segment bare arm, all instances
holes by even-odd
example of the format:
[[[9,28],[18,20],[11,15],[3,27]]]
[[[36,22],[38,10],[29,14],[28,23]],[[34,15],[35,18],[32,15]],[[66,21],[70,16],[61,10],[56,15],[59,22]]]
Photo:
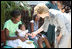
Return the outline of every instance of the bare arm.
[[[34,30],[34,25],[35,24],[31,23],[31,32],[35,31]]]
[[[43,27],[42,29],[43,26],[41,26],[38,30],[33,33],[36,33],[37,34],[43,31]]]
[[[33,38],[39,33],[43,31],[43,25],[36,31],[31,33],[32,38]]]
[[[56,38],[58,42],[58,44],[59,44],[62,37],[62,33],[61,32],[57,38]]]
[[[17,38],[18,37],[20,37],[18,38],[24,42],[27,38],[21,37],[17,34],[20,33],[16,31]]]
[[[5,32],[6,34],[7,40],[14,40],[20,38],[18,37],[9,37],[9,30],[5,28]]]
[[[66,28],[64,19],[62,19],[59,15],[57,18],[58,25],[62,28],[61,29],[59,36],[57,37],[58,43],[59,43],[63,35],[64,37],[67,32],[68,32]],[[62,15],[61,14],[61,16],[62,16]]]
[[[17,37],[20,37],[18,34],[17,30],[16,33]]]

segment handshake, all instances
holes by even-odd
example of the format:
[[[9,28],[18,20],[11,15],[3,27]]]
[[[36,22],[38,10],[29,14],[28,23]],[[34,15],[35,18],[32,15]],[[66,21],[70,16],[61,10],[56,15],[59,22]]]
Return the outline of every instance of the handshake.
[[[33,32],[31,33],[27,33],[27,35],[31,36],[33,39],[37,34]]]

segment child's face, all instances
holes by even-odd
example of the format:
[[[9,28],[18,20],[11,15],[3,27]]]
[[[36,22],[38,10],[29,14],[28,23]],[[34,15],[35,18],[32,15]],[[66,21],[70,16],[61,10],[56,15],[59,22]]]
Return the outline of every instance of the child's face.
[[[21,31],[22,29],[24,32],[25,28],[25,25],[22,25],[21,27]]]
[[[41,17],[36,16],[35,20],[38,21],[40,18]]]

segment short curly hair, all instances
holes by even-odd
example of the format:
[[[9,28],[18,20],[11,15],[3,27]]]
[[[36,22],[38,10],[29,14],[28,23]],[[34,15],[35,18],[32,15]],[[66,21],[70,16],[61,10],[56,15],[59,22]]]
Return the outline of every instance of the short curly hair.
[[[16,18],[20,15],[21,15],[20,11],[18,10],[15,10],[11,11],[11,16]]]

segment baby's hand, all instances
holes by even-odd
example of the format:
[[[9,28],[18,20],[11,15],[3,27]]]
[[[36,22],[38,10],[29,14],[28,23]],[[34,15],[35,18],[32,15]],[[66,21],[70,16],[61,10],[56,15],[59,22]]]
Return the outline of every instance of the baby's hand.
[[[27,35],[32,36],[30,33],[27,33]]]
[[[28,34],[24,35],[27,37],[28,37]]]
[[[28,39],[28,35],[26,33],[25,38]]]

